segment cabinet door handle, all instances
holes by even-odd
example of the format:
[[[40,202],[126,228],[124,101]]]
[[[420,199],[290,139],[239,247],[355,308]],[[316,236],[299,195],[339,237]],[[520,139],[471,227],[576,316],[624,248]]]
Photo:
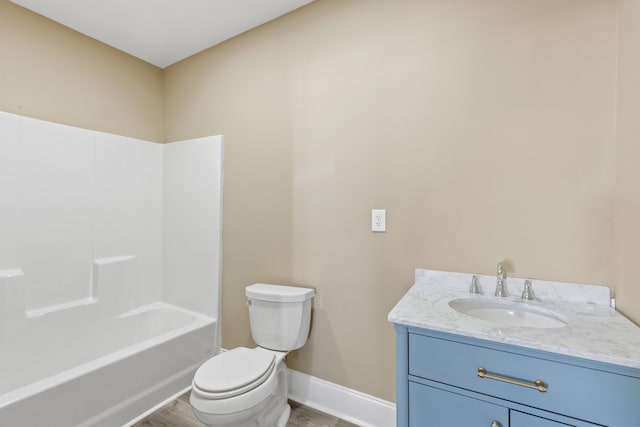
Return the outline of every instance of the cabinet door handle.
[[[491,424],[490,427],[502,427],[502,426],[499,422],[494,420]]]
[[[542,380],[538,379],[532,382],[526,381],[521,380],[506,376],[495,374],[489,372],[483,367],[479,367],[477,370],[477,375],[482,378],[485,378],[504,382],[537,390],[541,392],[548,392],[548,386]]]

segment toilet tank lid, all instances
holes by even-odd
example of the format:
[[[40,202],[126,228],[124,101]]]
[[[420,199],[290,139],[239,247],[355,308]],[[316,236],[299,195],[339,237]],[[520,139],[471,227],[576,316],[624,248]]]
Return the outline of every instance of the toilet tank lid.
[[[313,289],[300,287],[265,284],[259,283],[246,287],[246,296],[251,299],[279,302],[299,302],[311,299],[315,294]]]

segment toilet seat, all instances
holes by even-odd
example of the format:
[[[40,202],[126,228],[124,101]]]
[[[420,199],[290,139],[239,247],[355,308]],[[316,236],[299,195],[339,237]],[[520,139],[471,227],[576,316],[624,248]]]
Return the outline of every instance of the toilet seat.
[[[214,400],[231,398],[248,392],[265,382],[273,371],[276,364],[275,355],[270,352],[259,351],[242,347],[239,347],[220,354],[208,360],[197,370],[193,380],[193,385],[201,397]]]

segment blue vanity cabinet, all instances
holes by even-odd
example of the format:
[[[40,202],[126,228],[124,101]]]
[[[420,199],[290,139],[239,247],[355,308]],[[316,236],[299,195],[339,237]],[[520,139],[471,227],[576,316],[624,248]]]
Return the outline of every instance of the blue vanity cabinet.
[[[397,381],[397,427],[456,427],[460,426],[513,427],[560,427],[564,426],[585,427],[640,427],[640,370],[613,365],[510,345],[429,330],[396,325]]]
[[[568,424],[556,422],[548,419],[535,416],[517,411],[512,410],[510,414],[510,422],[512,426],[523,427],[567,427]]]
[[[427,426],[422,421],[427,419],[430,425],[442,427],[481,426],[492,427],[505,427],[509,425],[509,408],[444,390],[414,382],[409,382],[409,405],[412,409],[409,414],[409,426]]]

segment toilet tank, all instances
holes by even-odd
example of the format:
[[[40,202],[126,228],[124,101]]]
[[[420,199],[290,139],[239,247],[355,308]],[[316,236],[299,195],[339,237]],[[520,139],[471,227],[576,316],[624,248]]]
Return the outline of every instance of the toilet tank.
[[[297,287],[265,284],[254,284],[246,288],[246,294],[250,320],[251,332],[254,341],[261,347],[278,351],[291,351],[302,347],[306,342],[309,334],[311,311],[311,301],[315,293],[313,289]]]

